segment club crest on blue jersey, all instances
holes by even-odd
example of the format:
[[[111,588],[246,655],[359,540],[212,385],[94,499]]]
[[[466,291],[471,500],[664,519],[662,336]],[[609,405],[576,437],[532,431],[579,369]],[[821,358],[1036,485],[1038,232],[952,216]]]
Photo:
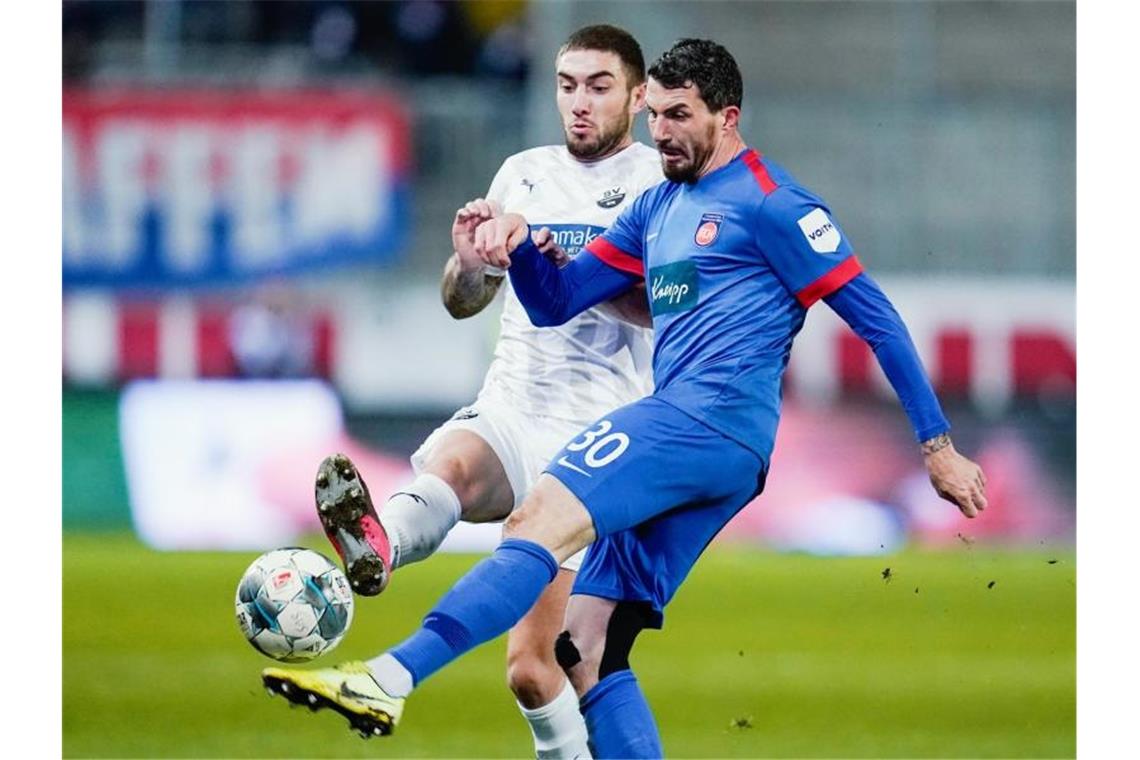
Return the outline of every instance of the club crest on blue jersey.
[[[723,214],[709,213],[704,213],[701,218],[694,236],[694,242],[698,245],[704,247],[710,245],[718,238],[720,229],[724,219]]]

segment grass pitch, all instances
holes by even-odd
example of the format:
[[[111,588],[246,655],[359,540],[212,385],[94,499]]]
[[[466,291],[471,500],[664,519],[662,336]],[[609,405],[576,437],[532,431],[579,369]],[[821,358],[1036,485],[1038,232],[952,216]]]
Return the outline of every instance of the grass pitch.
[[[1069,549],[1012,551],[964,545],[939,553],[906,552],[879,558],[825,559],[716,547],[707,552],[667,612],[665,631],[643,633],[631,659],[661,725],[664,748],[670,757],[1075,757],[1075,557]],[[270,662],[245,643],[233,618],[233,595],[238,578],[256,553],[157,553],[125,535],[66,534],[63,545],[63,756],[69,757],[532,757],[529,733],[503,682],[504,638],[486,645],[437,675],[414,694],[394,737],[364,741],[333,713],[310,714],[264,694],[258,671]],[[368,657],[409,634],[425,611],[477,557],[444,555],[402,570],[382,598],[360,600],[352,629],[340,647],[317,663]],[[330,554],[318,536],[303,543]]]

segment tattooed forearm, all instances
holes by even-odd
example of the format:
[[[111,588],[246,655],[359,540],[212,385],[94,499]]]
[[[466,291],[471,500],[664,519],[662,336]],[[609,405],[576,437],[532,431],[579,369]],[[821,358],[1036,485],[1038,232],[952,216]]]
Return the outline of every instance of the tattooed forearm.
[[[449,313],[456,319],[463,319],[479,313],[495,296],[502,282],[503,277],[487,275],[480,269],[464,271],[460,265],[457,258],[453,256],[447,265],[441,285],[442,300]]]
[[[922,442],[920,445],[922,453],[926,455],[932,454],[952,444],[950,437],[946,432],[935,437]]]

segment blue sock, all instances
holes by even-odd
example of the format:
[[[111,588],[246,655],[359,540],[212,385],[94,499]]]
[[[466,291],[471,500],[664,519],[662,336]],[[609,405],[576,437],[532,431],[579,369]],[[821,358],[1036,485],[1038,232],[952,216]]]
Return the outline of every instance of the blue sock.
[[[663,753],[658,730],[651,710],[632,671],[627,669],[612,673],[601,680],[583,696],[580,706],[588,728],[590,745],[595,758],[663,758]]]
[[[415,685],[467,651],[507,631],[527,613],[558,572],[558,563],[548,550],[536,543],[521,539],[505,539],[494,552],[464,575],[424,618],[422,628],[388,652],[411,673]]]

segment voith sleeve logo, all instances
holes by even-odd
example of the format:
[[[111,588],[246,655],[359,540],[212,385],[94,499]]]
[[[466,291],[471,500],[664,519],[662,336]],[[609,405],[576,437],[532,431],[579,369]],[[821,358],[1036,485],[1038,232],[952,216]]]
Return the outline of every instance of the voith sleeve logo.
[[[822,254],[833,253],[838,249],[840,242],[840,233],[822,208],[816,208],[799,219],[797,223],[814,251]]]

